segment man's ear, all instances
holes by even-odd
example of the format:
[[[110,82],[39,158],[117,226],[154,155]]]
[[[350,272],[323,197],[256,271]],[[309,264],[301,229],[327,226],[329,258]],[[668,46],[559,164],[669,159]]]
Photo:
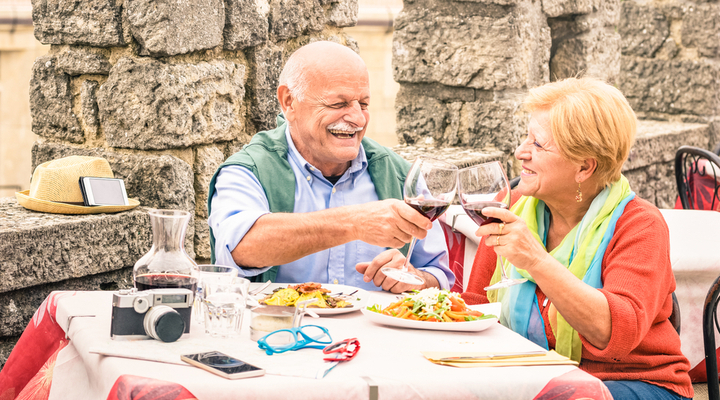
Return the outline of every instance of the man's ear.
[[[591,177],[597,168],[597,160],[593,158],[589,158],[584,160],[580,163],[580,168],[576,175],[576,182],[583,182]]]
[[[284,85],[280,85],[277,90],[277,97],[282,111],[285,118],[288,122],[294,121],[294,99],[288,87]]]

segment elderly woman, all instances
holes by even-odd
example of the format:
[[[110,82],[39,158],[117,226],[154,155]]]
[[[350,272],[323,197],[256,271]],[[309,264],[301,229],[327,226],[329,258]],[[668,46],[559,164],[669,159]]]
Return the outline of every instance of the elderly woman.
[[[689,362],[681,353],[679,336],[668,319],[672,311],[672,293],[676,287],[669,256],[669,231],[656,206],[635,196],[621,170],[636,134],[636,118],[624,96],[613,87],[594,78],[560,80],[531,90],[525,104],[531,115],[527,136],[514,154],[522,163],[521,182],[513,192],[511,209],[485,208],[483,214],[503,221],[484,225],[475,233],[483,238],[474,262],[469,286],[463,297],[469,304],[502,301],[502,323],[536,343],[580,362],[580,368],[603,380],[615,399],[675,399],[694,396],[689,374]],[[485,287],[500,280],[500,267],[514,278],[528,278],[527,282],[504,289],[485,291]]]

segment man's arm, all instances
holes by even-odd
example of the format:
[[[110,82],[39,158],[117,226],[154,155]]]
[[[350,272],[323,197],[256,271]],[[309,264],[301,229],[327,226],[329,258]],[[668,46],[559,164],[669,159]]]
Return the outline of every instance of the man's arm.
[[[220,247],[225,246],[230,252],[236,264],[245,267],[262,267],[287,263],[316,252],[356,240],[383,247],[400,247],[411,240],[413,236],[424,238],[428,229],[432,226],[428,220],[402,201],[393,199],[306,213],[270,213],[262,188],[252,173],[241,167],[226,167],[219,174],[216,183],[216,192],[213,198],[212,212],[209,221],[218,238],[223,237],[216,245],[216,252],[223,251]],[[237,212],[237,205],[242,203],[243,211]]]

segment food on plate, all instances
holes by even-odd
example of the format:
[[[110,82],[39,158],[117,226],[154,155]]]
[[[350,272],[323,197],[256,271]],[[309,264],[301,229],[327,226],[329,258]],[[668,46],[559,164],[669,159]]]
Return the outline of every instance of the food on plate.
[[[318,283],[310,282],[296,285],[290,285],[286,288],[277,288],[269,295],[260,301],[261,304],[287,306],[293,306],[297,303],[305,300],[316,299],[315,302],[308,304],[308,308],[341,308],[352,307],[352,303],[338,297],[334,297],[327,295],[330,291]]]
[[[469,309],[458,293],[451,292],[434,288],[429,288],[418,291],[416,290],[412,293],[384,308],[376,304],[367,308],[368,310],[394,317],[413,320],[433,322],[459,322],[474,321],[491,318],[497,318],[496,316]]]

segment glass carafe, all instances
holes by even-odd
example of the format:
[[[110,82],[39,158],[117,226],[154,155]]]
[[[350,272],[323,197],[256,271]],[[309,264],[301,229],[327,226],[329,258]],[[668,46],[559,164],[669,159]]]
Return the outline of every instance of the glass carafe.
[[[197,264],[184,250],[184,241],[186,232],[191,216],[189,212],[178,210],[170,210],[154,209],[149,211],[149,215],[153,234],[153,245],[149,252],[139,259],[134,266],[133,277],[135,287],[139,290],[143,290],[163,288],[186,288],[195,293],[198,279]]]

